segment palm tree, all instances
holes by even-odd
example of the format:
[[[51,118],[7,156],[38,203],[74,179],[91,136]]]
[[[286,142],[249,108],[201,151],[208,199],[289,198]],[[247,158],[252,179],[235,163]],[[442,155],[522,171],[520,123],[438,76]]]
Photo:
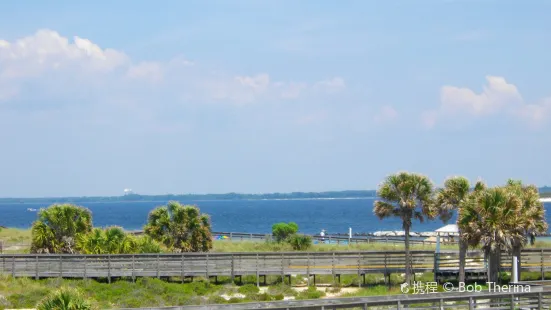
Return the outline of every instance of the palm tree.
[[[543,204],[540,200],[539,191],[537,187],[533,185],[523,185],[521,181],[509,179],[506,185],[506,188],[519,197],[522,203],[520,211],[515,222],[517,223],[516,228],[519,232],[519,238],[513,239],[512,246],[512,256],[518,258],[518,277],[520,280],[521,268],[521,251],[529,242],[532,246],[535,241],[535,237],[546,233],[548,229],[548,225],[545,219],[545,210]]]
[[[431,197],[433,192],[433,184],[428,177],[416,173],[400,172],[396,174],[388,176],[379,187],[377,194],[382,200],[375,201],[373,210],[375,215],[381,219],[392,217],[400,217],[405,234],[405,268],[406,282],[410,284],[412,271],[411,264],[409,238],[413,220],[416,219],[421,222],[428,218],[432,219],[436,215],[435,211],[432,207]]]
[[[85,299],[80,293],[79,291],[73,288],[61,288],[45,297],[36,307],[37,310],[90,310],[95,308],[90,301]]]
[[[93,229],[91,211],[85,208],[69,204],[60,204],[58,205],[53,205],[45,209],[41,209],[38,214],[38,219],[33,223],[32,230],[32,234],[31,253],[76,253],[75,244],[80,236],[89,232]]]
[[[440,219],[446,224],[452,217],[454,212],[458,212],[461,205],[464,201],[470,197],[471,193],[477,193],[484,189],[485,185],[482,181],[478,181],[475,186],[473,192],[470,191],[470,184],[467,178],[459,176],[447,178],[444,184],[444,187],[438,190],[436,194],[435,203]],[[465,282],[466,253],[468,249],[468,241],[463,234],[460,226],[458,224],[459,240],[459,282],[461,283]]]
[[[148,222],[144,228],[145,233],[155,240],[165,245],[168,249],[179,252],[206,252],[212,248],[212,240],[210,220],[209,216],[205,214],[201,214],[199,209],[196,206],[184,205],[174,201],[170,201],[166,206],[159,207],[150,212]]]
[[[520,232],[517,228],[518,215],[522,206],[522,202],[520,198],[509,190],[502,187],[497,187],[484,190],[468,199],[463,202],[459,210],[459,225],[461,228],[464,236],[471,246],[481,245],[486,258],[489,259],[488,268],[488,282],[498,282],[501,251],[511,249],[513,241],[517,238],[521,238]]]

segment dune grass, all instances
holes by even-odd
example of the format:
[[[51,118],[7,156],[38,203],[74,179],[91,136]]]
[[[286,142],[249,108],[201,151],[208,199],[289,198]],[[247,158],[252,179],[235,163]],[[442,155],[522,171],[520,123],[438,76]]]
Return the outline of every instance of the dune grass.
[[[245,240],[241,241],[219,240],[214,240],[212,252],[295,252],[290,245],[286,243],[279,244],[274,242]],[[376,251],[403,250],[405,245],[401,242],[388,243],[382,242],[375,242],[371,243],[351,243],[350,245],[342,244],[315,244],[307,251],[316,252],[347,251]],[[19,247],[4,249],[4,253],[29,253],[28,247],[31,242],[31,233],[30,229],[24,229],[6,228],[0,230],[0,240],[3,240],[5,246],[22,245],[25,247]],[[425,245],[419,244],[411,244],[411,250],[435,250],[435,244],[426,243]],[[527,248],[547,248],[551,247],[551,242],[547,241],[538,241],[532,246],[527,246]],[[442,244],[440,250],[458,250],[458,245]]]
[[[2,240],[7,243],[13,243],[30,244],[31,240],[31,230],[29,229],[4,228],[0,228],[0,240]]]

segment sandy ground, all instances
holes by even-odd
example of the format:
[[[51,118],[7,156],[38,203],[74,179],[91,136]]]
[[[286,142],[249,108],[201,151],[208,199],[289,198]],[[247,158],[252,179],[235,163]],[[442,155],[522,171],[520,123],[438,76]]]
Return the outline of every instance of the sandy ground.
[[[325,292],[326,294],[323,298],[333,298],[338,297],[344,294],[357,292],[358,288],[341,288],[340,292],[336,293],[332,293],[326,292],[327,287],[317,287],[317,290]],[[233,297],[241,298],[245,297],[244,295],[237,293],[230,296],[225,294],[220,296],[227,300],[228,300]],[[303,286],[305,287],[294,287],[293,289],[298,292],[300,292],[305,290],[309,287]],[[265,293],[268,289],[268,287],[260,287],[260,289],[259,293]],[[292,296],[286,296],[285,295],[284,300],[292,300],[295,298]]]

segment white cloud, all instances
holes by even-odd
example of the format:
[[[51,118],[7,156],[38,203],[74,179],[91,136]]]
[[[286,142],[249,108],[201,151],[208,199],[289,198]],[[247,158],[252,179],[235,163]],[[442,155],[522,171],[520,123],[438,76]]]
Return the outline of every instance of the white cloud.
[[[465,116],[478,118],[503,113],[510,116],[523,119],[529,122],[539,122],[544,119],[545,115],[551,114],[551,110],[549,102],[545,101],[540,104],[526,104],[525,101],[515,85],[508,82],[505,78],[496,76],[486,76],[487,84],[483,87],[482,92],[478,93],[468,88],[463,88],[452,86],[444,86],[441,88],[440,101],[440,106],[437,110],[425,111],[422,116],[422,121],[425,127],[432,128],[440,121],[445,121],[453,119],[457,120]]]
[[[49,30],[39,30],[33,35],[11,42],[3,41],[0,45],[0,64],[2,68],[0,74],[3,78],[21,78],[36,77],[50,70],[59,70],[66,69],[79,71],[98,72],[106,72],[128,63],[129,59],[124,53],[111,49],[102,49],[97,45],[86,39],[75,36],[72,43],[67,38],[60,36],[57,32]]]
[[[119,97],[127,96],[130,102],[134,92],[139,92],[142,97],[149,88],[142,88],[143,81],[155,83],[163,92],[171,97],[196,103],[202,100],[211,100],[242,104],[269,99],[286,100],[323,93],[336,93],[343,90],[346,86],[343,79],[339,77],[317,82],[297,82],[275,81],[266,73],[248,75],[226,74],[214,74],[197,65],[193,62],[182,57],[177,57],[166,63],[151,61],[134,61],[122,51],[101,47],[90,40],[76,36],[71,40],[52,30],[39,30],[34,34],[11,42],[0,40],[0,101],[6,101],[18,96],[26,96],[29,92],[21,91],[20,86],[29,81],[43,86],[34,89],[41,89],[59,96],[71,88],[88,89],[93,85],[95,93],[100,92],[109,97],[111,91],[116,90]],[[121,90],[127,93],[121,95]]]

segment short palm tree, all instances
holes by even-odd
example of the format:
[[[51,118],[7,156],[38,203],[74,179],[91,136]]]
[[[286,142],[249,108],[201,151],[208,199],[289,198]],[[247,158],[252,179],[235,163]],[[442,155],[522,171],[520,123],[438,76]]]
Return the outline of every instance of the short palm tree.
[[[168,249],[178,252],[206,252],[212,248],[212,238],[210,220],[209,216],[205,214],[201,214],[199,209],[195,206],[183,205],[175,201],[171,201],[165,206],[159,207],[150,212],[147,223],[144,228],[146,234],[155,240],[165,245]]]
[[[417,220],[422,222],[427,218],[433,219],[436,215],[431,199],[433,192],[433,184],[428,177],[416,173],[400,172],[396,174],[388,176],[379,187],[377,194],[381,200],[375,201],[373,210],[375,215],[381,219],[392,217],[399,217],[402,221],[402,227],[405,233],[405,268],[406,282],[410,284],[412,271],[409,238],[413,220]]]
[[[478,181],[475,186],[472,192],[471,191],[469,180],[463,177],[457,176],[446,179],[444,187],[438,190],[436,194],[435,203],[440,219],[446,224],[452,217],[454,212],[457,212],[465,200],[469,199],[470,195],[478,193],[486,187],[482,181]],[[458,224],[459,240],[459,283],[465,282],[465,275],[466,255],[468,248],[468,241],[463,234],[460,226]]]
[[[460,208],[458,222],[466,239],[472,247],[480,244],[484,251],[485,257],[489,260],[488,267],[488,282],[498,282],[501,255],[501,251],[512,249],[512,244],[516,238],[521,238],[521,233],[517,228],[518,215],[522,206],[522,202],[520,198],[509,190],[502,187],[497,187],[484,190],[471,198],[463,202]]]
[[[61,204],[59,205],[53,205],[45,209],[41,209],[38,214],[38,219],[32,224],[32,234],[31,253],[76,253],[75,243],[80,236],[86,234],[92,230],[92,215],[89,209],[69,204]]]
[[[533,245],[535,241],[536,236],[545,234],[549,228],[545,218],[545,210],[543,204],[540,200],[539,191],[537,187],[533,185],[523,185],[521,181],[512,180],[508,180],[506,187],[508,189],[520,198],[522,203],[520,211],[515,222],[517,223],[516,228],[519,232],[519,237],[514,239],[512,243],[512,255],[518,259],[518,276],[520,280],[521,268],[521,250],[529,243]]]
[[[81,295],[79,291],[73,288],[61,288],[45,297],[36,307],[37,310],[91,310],[95,308],[90,301],[86,299]]]

